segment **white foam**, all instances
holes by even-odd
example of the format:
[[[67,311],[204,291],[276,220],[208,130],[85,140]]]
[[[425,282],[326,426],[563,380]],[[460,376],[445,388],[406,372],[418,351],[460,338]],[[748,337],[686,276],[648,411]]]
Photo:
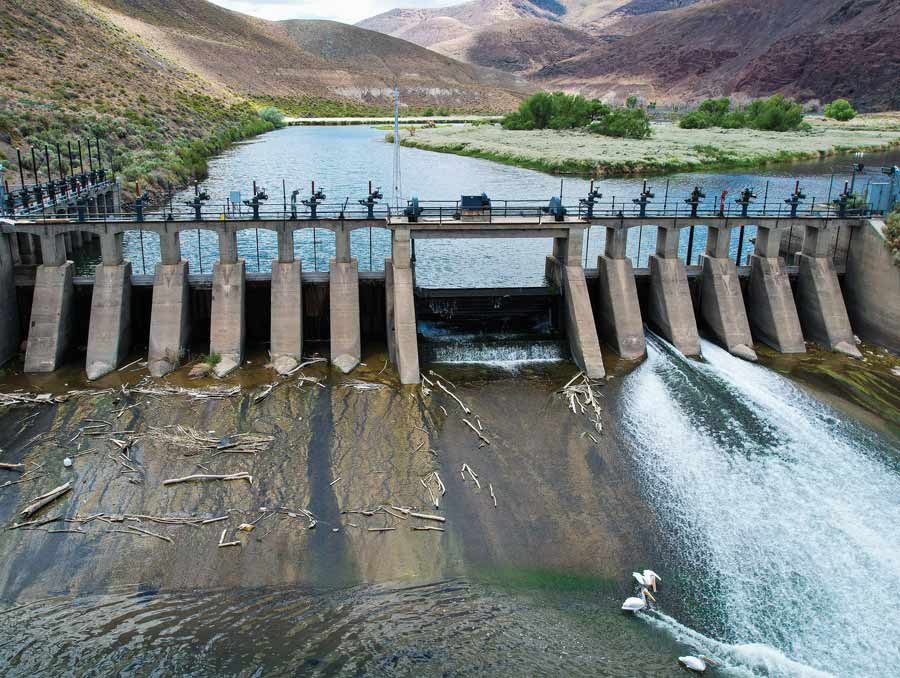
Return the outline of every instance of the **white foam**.
[[[900,644],[886,641],[883,630],[900,627],[900,486],[894,453],[872,433],[840,416],[767,368],[740,361],[714,345],[703,342],[704,363],[688,360],[650,342],[648,361],[626,379],[624,427],[634,446],[637,475],[679,560],[679,567],[696,580],[682,584],[683,603],[703,610],[704,625],[714,636],[731,640],[730,651],[751,671],[765,670],[766,661],[782,667],[774,675],[816,675],[800,672],[818,670],[849,677],[871,678],[893,676],[900,663]]]

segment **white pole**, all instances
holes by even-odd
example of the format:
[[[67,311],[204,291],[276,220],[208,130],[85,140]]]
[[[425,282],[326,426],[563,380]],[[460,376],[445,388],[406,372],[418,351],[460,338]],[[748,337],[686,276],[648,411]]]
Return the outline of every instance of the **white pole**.
[[[399,211],[402,206],[402,187],[400,161],[400,138],[399,115],[399,105],[400,93],[399,88],[395,88],[393,93],[394,105],[394,140],[393,177],[393,194],[392,199],[395,209]]]

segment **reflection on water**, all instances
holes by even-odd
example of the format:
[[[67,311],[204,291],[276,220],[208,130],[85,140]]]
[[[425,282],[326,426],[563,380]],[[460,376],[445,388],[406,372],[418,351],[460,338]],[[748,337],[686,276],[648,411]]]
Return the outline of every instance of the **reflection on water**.
[[[822,671],[838,676],[869,678],[894,676],[900,663],[900,645],[884,641],[882,630],[900,625],[900,538],[893,526],[900,524],[900,485],[897,450],[873,432],[841,416],[768,369],[735,358],[711,343],[702,343],[703,361],[687,360],[656,340],[649,342],[647,362],[625,380],[625,422],[637,472],[668,544],[670,568],[680,574],[674,584],[683,593],[684,621],[717,641],[703,641],[709,651],[722,651],[725,643],[733,660],[746,667],[767,655],[773,664],[762,675],[819,675]],[[665,623],[679,639],[689,635],[681,625]],[[734,647],[753,648],[753,662]],[[796,662],[816,670],[797,668]]]
[[[333,592],[282,589],[165,593],[144,591],[41,602],[5,613],[0,620],[6,639],[0,647],[6,675],[24,676],[42,674],[108,675],[287,676],[303,675],[390,676],[606,676],[612,678],[679,676],[675,658],[686,649],[664,633],[618,613],[617,595],[591,587],[570,591],[535,594],[455,580],[404,586],[365,586]]]
[[[223,204],[231,191],[239,191],[248,198],[254,181],[268,190],[270,208],[289,206],[290,193],[298,188],[305,197],[312,181],[324,188],[330,202],[354,201],[365,196],[370,178],[390,198],[393,152],[382,131],[362,126],[287,127],[235,146],[209,162],[209,179],[203,183],[215,204]],[[543,265],[552,247],[547,239],[511,240],[427,240],[417,242],[417,283],[425,287],[506,287],[543,285]],[[424,200],[458,200],[460,195],[485,192],[494,199],[528,199],[542,204],[561,192],[559,177],[473,158],[405,148],[401,149],[404,196],[418,195]],[[712,206],[727,189],[729,202],[746,186],[756,187],[760,202],[779,203],[793,190],[794,177],[800,178],[810,202],[827,200],[829,193],[839,192],[849,168],[849,161],[837,160],[754,172],[688,173],[650,179],[657,205],[681,203],[696,184],[706,191],[706,206]],[[352,234],[351,250],[362,270],[383,270],[384,258],[390,256],[390,236],[384,229],[363,229]],[[306,229],[296,232],[295,252],[306,270],[326,270],[335,246],[331,231]],[[269,271],[278,251],[274,232],[250,230],[239,232],[239,254],[247,260],[247,271]],[[194,272],[210,273],[218,255],[217,238],[210,232],[189,231],[182,234],[182,252]],[[153,233],[126,233],[126,253],[138,273],[152,274],[159,257],[158,238]],[[598,183],[606,201],[629,202],[639,194],[643,183],[636,179],[609,179]],[[642,267],[655,246],[655,228],[631,229],[627,253]],[[588,192],[588,180],[567,176],[562,185],[563,201],[572,205]],[[606,239],[602,228],[592,228],[584,246],[585,261],[593,267]],[[694,260],[705,246],[705,229],[698,228],[693,243]],[[896,154],[865,158],[873,166],[898,159]],[[750,227],[746,232],[742,260],[751,252],[748,242],[756,230]],[[193,196],[191,190],[176,195],[174,202],[179,205]],[[682,232],[682,256],[687,252],[689,233]],[[737,228],[732,237],[731,256],[737,255]]]

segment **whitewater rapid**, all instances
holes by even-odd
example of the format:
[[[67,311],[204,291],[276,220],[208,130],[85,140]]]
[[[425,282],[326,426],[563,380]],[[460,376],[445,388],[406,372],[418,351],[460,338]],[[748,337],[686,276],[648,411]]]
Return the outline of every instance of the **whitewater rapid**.
[[[900,619],[900,456],[884,439],[819,402],[786,379],[761,366],[741,361],[711,343],[702,343],[703,362],[686,359],[658,340],[650,339],[647,361],[626,379],[623,422],[642,489],[652,505],[678,578],[668,590],[677,592],[689,628],[663,613],[647,617],[699,651],[726,659],[727,672],[734,675],[880,677],[896,676],[900,670],[900,646],[895,637]]]

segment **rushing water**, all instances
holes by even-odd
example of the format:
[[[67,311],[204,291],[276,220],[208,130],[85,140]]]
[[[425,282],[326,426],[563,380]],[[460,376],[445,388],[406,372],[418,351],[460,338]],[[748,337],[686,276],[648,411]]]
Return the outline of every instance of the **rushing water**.
[[[812,398],[788,380],[763,367],[738,360],[713,344],[703,342],[704,361],[688,360],[655,339],[648,346],[649,359],[625,381],[623,424],[631,441],[636,469],[667,543],[681,596],[688,628],[664,615],[650,616],[651,623],[670,629],[674,636],[737,667],[774,676],[833,676],[868,678],[895,676],[900,662],[900,647],[889,632],[900,624],[900,537],[894,527],[900,523],[900,457],[896,448]]]
[[[287,127],[235,146],[209,162],[209,179],[204,183],[213,204],[222,205],[231,191],[240,191],[245,199],[251,195],[253,182],[268,189],[270,208],[279,209],[289,204],[291,190],[298,189],[305,198],[312,180],[326,191],[330,202],[343,202],[348,197],[353,205],[366,195],[368,180],[381,187],[390,200],[393,155],[392,146],[384,142],[384,132],[367,126]],[[560,177],[473,158],[402,148],[403,197],[416,195],[425,200],[458,200],[460,195],[486,193],[495,200],[526,199],[544,204],[562,190],[564,202],[571,205],[588,192],[588,180],[565,177],[561,190]],[[499,241],[471,240],[428,240],[416,242],[417,284],[426,287],[503,287],[544,285],[543,264],[551,246],[547,239],[511,239]],[[704,189],[711,206],[727,188],[731,202],[746,185],[755,187],[760,198],[779,203],[792,192],[797,177],[811,201],[821,202],[840,191],[849,169],[849,160],[836,159],[825,163],[801,164],[759,172],[687,173],[650,179],[657,206],[682,201],[696,185]],[[329,257],[334,255],[334,236],[323,229],[305,229],[295,232],[295,250],[306,270],[327,270]],[[362,229],[352,234],[351,249],[362,270],[382,270],[385,257],[390,256],[390,239],[385,229]],[[274,233],[262,230],[239,233],[239,252],[247,261],[248,271],[268,271],[278,251]],[[209,273],[218,255],[217,239],[211,231],[188,231],[182,235],[182,251],[193,271]],[[125,250],[137,273],[152,273],[159,256],[158,238],[151,233],[127,233]],[[641,192],[642,181],[635,179],[610,179],[597,183],[606,200],[629,201]],[[631,229],[628,253],[642,267],[655,246],[655,228]],[[593,227],[585,245],[585,259],[592,267],[602,252],[605,230]],[[705,229],[698,229],[692,252],[701,252],[705,245]],[[866,158],[871,165],[897,161],[897,154]],[[192,197],[192,191],[183,191],[173,199],[177,206]],[[734,230],[731,253],[736,256],[738,233]],[[687,231],[682,232],[682,255],[687,251]],[[749,228],[744,238],[752,237],[755,229]],[[743,255],[750,254],[745,240]]]

